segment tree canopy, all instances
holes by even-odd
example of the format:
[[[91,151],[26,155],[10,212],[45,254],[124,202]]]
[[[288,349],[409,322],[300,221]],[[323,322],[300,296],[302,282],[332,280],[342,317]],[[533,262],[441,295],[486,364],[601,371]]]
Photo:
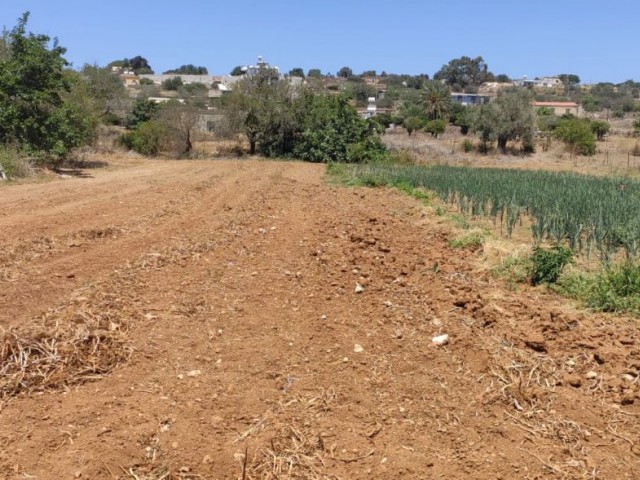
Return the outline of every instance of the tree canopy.
[[[30,13],[25,13],[11,31],[4,34],[3,41],[6,51],[0,58],[0,143],[12,143],[32,155],[48,157],[62,157],[71,149],[89,141],[96,126],[96,120],[84,100],[79,102],[71,93],[74,86],[84,80],[77,74],[66,70],[68,63],[64,57],[66,50],[58,44],[57,40],[51,41],[50,37],[41,34],[27,33],[26,27]]]
[[[337,73],[337,76],[340,77],[344,78],[348,78],[353,76],[353,72],[351,68],[344,66],[346,67],[342,67]]]
[[[136,75],[143,74],[153,74],[154,72],[148,62],[147,59],[139,55],[130,59],[125,57],[123,60],[117,60],[109,63],[107,67],[119,67],[132,70]]]
[[[451,60],[448,64],[444,65],[439,71],[434,74],[434,79],[443,81],[455,91],[463,91],[469,86],[478,86],[485,82],[494,80],[493,74],[489,71],[488,66],[481,56],[472,59],[466,55],[459,58]]]
[[[197,66],[190,64],[186,65],[182,65],[176,69],[165,71],[164,74],[172,74],[193,75],[208,75],[208,71],[206,67],[202,66]]]

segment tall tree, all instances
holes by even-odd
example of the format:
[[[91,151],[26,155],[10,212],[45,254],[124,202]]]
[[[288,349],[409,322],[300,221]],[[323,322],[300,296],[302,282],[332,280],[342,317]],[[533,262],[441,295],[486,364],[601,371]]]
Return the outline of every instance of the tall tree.
[[[235,66],[230,73],[231,76],[242,76],[244,73],[243,67],[241,66]]]
[[[315,78],[319,79],[323,77],[323,76],[320,69],[310,69],[307,74],[307,77],[311,78]]]
[[[294,68],[289,71],[289,76],[292,76],[304,78],[305,76],[303,69],[299,67],[295,68]]]
[[[445,85],[437,81],[428,81],[424,86],[424,92],[422,95],[422,99],[425,111],[429,120],[444,119],[448,116],[452,109],[452,103],[450,91]]]
[[[186,65],[183,65],[176,69],[169,70],[164,72],[164,74],[172,74],[193,75],[208,75],[208,71],[206,67],[202,66],[197,66],[190,64]]]
[[[344,78],[348,78],[353,76],[353,72],[351,68],[344,66],[346,67],[342,67],[337,73],[337,76],[340,77]]]
[[[488,70],[488,66],[481,56],[472,59],[467,56],[463,56],[458,59],[451,60],[448,64],[443,66],[439,71],[434,74],[434,79],[443,81],[455,91],[462,91],[469,86],[478,86],[485,82],[493,80],[493,74]]]
[[[64,56],[66,49],[60,46],[55,39],[52,44],[49,36],[39,34],[27,33],[26,27],[30,13],[25,13],[19,20],[17,26],[4,36],[4,42],[9,52],[0,58],[0,143],[14,143],[27,152],[34,155],[62,157],[71,149],[89,141],[95,127],[95,122],[81,105],[74,103],[74,97],[70,94],[76,82],[80,81],[77,75],[71,75],[64,71],[68,64]]]

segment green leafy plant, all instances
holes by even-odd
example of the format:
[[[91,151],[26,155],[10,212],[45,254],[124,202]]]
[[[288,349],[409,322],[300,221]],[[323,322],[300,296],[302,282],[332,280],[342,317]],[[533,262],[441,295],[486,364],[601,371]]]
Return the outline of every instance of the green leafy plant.
[[[484,235],[478,230],[469,232],[450,241],[449,244],[454,248],[458,248],[458,249],[474,247],[482,246],[485,241]]]
[[[532,285],[538,285],[544,283],[555,283],[558,279],[564,267],[571,262],[573,255],[573,251],[558,245],[548,250],[538,246],[535,247],[530,258],[531,262],[530,280]]]

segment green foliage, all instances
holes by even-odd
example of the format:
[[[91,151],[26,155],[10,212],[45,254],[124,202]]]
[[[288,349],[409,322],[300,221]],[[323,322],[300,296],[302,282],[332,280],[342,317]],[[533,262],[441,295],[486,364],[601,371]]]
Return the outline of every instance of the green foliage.
[[[320,69],[310,69],[307,74],[307,77],[312,78],[320,79],[324,77],[323,76]]]
[[[346,67],[342,67],[337,73],[337,76],[340,77],[344,78],[348,78],[353,76],[353,72],[351,68],[344,66]]]
[[[323,95],[315,93],[310,89],[294,89],[288,82],[276,81],[265,72],[239,82],[226,100],[225,111],[231,131],[244,133],[249,141],[251,153],[258,152],[268,157],[293,157],[314,162],[357,162],[377,160],[386,156],[386,150],[379,138],[377,122],[363,120],[344,96]]]
[[[42,158],[62,158],[72,149],[90,141],[96,126],[96,120],[91,114],[85,102],[78,104],[72,90],[82,82],[78,75],[68,74],[64,69],[69,65],[63,56],[66,50],[55,41],[50,47],[50,38],[45,35],[27,33],[25,28],[30,14],[26,13],[20,18],[16,27],[9,32],[5,33],[4,42],[7,51],[0,59],[0,144],[14,144],[27,153]]]
[[[533,253],[530,258],[531,263],[530,280],[532,285],[538,285],[544,283],[549,284],[557,281],[564,267],[572,261],[573,251],[558,245],[550,249],[545,249],[539,246],[534,247]]]
[[[86,88],[86,94],[90,102],[95,115],[100,118],[103,123],[108,124],[120,124],[128,105],[129,99],[123,83],[117,76],[112,74],[108,68],[101,68],[96,65],[85,64],[80,72],[82,83],[84,83]]]
[[[443,134],[446,128],[445,121],[441,119],[432,120],[427,122],[424,128],[426,132],[430,133],[433,137],[437,138],[439,134]]]
[[[484,245],[485,239],[483,233],[480,231],[475,230],[470,232],[451,240],[449,243],[453,248],[460,249],[474,247],[478,247]]]
[[[353,82],[348,82],[345,89],[345,95],[352,99],[356,100],[356,105],[361,107],[367,105],[368,98],[377,96],[377,89],[369,84],[362,82],[355,83]],[[359,78],[358,76],[353,78]]]
[[[208,75],[208,71],[206,67],[202,66],[197,66],[190,64],[186,65],[183,65],[176,69],[165,71],[164,74],[173,74],[194,75]]]
[[[596,136],[599,141],[603,140],[604,136],[610,132],[611,126],[608,122],[601,120],[592,120],[590,126],[592,131]]]
[[[378,160],[386,155],[386,150],[379,137],[369,123],[361,118],[345,97],[337,96],[314,95],[307,98],[307,110],[303,118],[301,135],[293,150],[293,155],[298,158],[314,162],[339,162],[354,163]]]
[[[412,186],[434,191],[442,199],[457,206],[463,214],[489,216],[510,236],[518,223],[525,215],[531,223],[531,232],[536,243],[548,240],[556,244],[567,243],[572,250],[589,254],[595,250],[603,263],[607,263],[617,254],[624,252],[627,258],[637,258],[640,248],[640,182],[624,178],[625,190],[622,196],[620,188],[621,179],[595,177],[555,172],[439,166],[359,165],[351,168],[344,173],[348,178],[373,177],[386,184],[408,183]]]
[[[139,84],[142,85],[154,85],[154,81],[149,78],[142,78],[139,80]]]
[[[230,73],[231,76],[241,76],[244,74],[243,67],[241,66],[235,66]]]
[[[464,152],[468,153],[472,151],[474,147],[474,145],[472,141],[470,139],[466,138],[465,138],[462,143],[462,148]]]
[[[429,81],[423,86],[424,92],[422,95],[422,100],[425,112],[429,120],[443,119],[447,118],[452,109],[452,102],[450,92],[448,88],[440,82],[434,81]]]
[[[114,66],[132,70],[136,75],[145,74],[153,74],[154,72],[151,68],[146,58],[138,55],[130,59],[126,58],[122,60],[117,60],[109,64],[107,68]]]
[[[638,119],[633,122],[633,126],[634,132],[636,135],[640,135],[640,119]]]
[[[448,64],[443,66],[439,71],[434,74],[434,80],[443,80],[455,91],[464,91],[467,86],[478,86],[485,82],[493,80],[493,74],[489,72],[488,67],[483,58],[479,56],[473,59],[466,56],[460,58],[451,60]]]
[[[454,125],[460,127],[460,133],[463,135],[467,135],[472,127],[474,119],[473,109],[467,107],[459,104],[455,102],[453,111],[457,110],[451,121]]]
[[[304,78],[305,76],[304,71],[302,68],[298,67],[296,68],[294,68],[289,71],[289,76],[295,77],[299,77]]]
[[[565,118],[559,124],[555,130],[554,135],[568,146],[572,154],[587,155],[591,155],[595,154],[596,146],[596,137],[592,130],[588,119],[570,118]]]
[[[149,100],[143,99],[138,99],[134,105],[132,111],[126,116],[125,125],[128,128],[134,128],[139,124],[151,120],[158,111],[159,109],[159,105]]]
[[[506,153],[508,141],[521,140],[524,151],[533,143],[533,137],[535,122],[535,117],[530,105],[532,98],[531,93],[526,89],[512,89],[499,95],[495,102],[482,105],[474,110],[472,125],[473,130],[478,133],[483,143],[483,150],[487,153],[490,142],[496,141],[500,149]]]
[[[418,131],[425,127],[427,123],[425,119],[418,116],[411,116],[404,119],[402,124],[410,137],[414,133],[412,132]]]
[[[139,124],[136,129],[121,135],[119,142],[126,148],[146,156],[156,156],[160,151],[162,142],[167,132],[166,126],[156,120],[151,120]]]
[[[10,180],[28,177],[32,175],[32,169],[29,160],[22,155],[19,151],[13,148],[5,146],[0,146],[0,173],[4,173],[5,177]]]
[[[579,300],[586,307],[598,311],[640,314],[640,267],[637,263],[625,262],[619,265],[608,265],[598,273],[592,274],[576,271],[561,276],[554,290],[560,293]]]
[[[177,76],[172,78],[164,80],[162,83],[162,88],[166,90],[175,91],[177,91],[179,87],[183,86],[183,82],[181,78],[182,77]]]
[[[571,86],[578,85],[581,81],[579,76],[574,74],[560,74],[556,76],[562,81],[565,86]]]

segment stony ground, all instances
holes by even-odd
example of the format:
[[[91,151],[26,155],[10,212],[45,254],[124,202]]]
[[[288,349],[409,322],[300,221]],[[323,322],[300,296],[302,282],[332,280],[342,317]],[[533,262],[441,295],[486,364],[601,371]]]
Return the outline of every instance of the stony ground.
[[[584,313],[541,289],[508,290],[502,282],[476,269],[479,249],[452,249],[452,230],[418,201],[389,190],[351,189],[327,184],[321,165],[259,161],[200,161],[176,162],[111,159],[112,167],[87,171],[87,177],[0,188],[0,479],[399,479],[632,479],[640,477],[640,337],[633,319]],[[432,338],[447,334],[449,341],[437,346]]]

